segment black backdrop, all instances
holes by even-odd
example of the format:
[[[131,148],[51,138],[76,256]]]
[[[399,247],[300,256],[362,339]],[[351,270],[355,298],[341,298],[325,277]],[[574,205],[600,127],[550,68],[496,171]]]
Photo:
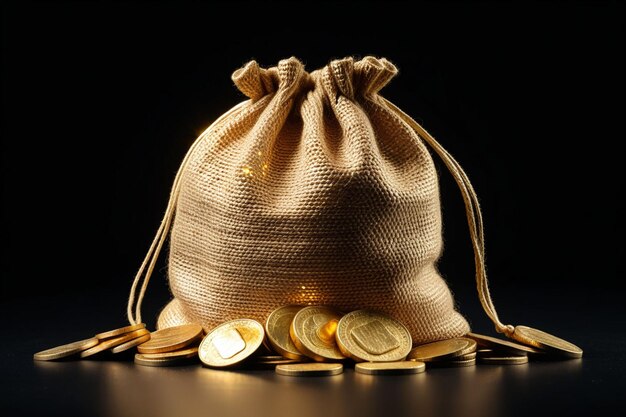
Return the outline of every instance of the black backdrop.
[[[624,228],[624,11],[620,2],[476,3],[426,3],[411,8],[401,3],[305,3],[264,3],[40,2],[3,3],[2,28],[2,301],[17,302],[24,297],[52,297],[60,293],[91,297],[103,292],[119,294],[120,305],[162,216],[176,169],[194,138],[220,114],[243,99],[229,80],[231,72],[253,57],[266,67],[294,54],[305,62],[310,71],[336,57],[374,55],[387,57],[399,67],[400,75],[381,93],[418,119],[464,165],[481,199],[486,221],[488,265],[497,304],[498,294],[535,290],[561,301],[573,294],[580,300],[609,300],[623,290]],[[439,265],[462,307],[475,302],[472,257],[460,195],[442,164],[438,164],[441,180],[446,250]],[[150,290],[157,303],[167,297],[164,261]]]

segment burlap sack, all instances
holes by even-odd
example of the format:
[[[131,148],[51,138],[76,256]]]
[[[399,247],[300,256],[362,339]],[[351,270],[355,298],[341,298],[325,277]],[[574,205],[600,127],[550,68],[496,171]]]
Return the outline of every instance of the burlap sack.
[[[295,57],[280,61],[277,67],[262,70],[254,60],[232,74],[233,82],[250,100],[230,111],[200,136],[183,163],[173,189],[168,215],[172,217],[168,275],[173,299],[158,316],[158,328],[199,321],[208,330],[225,321],[245,317],[263,321],[272,310],[286,304],[327,305],[345,312],[366,308],[387,313],[407,325],[415,344],[460,336],[470,331],[467,321],[455,310],[452,294],[435,267],[442,250],[442,224],[438,180],[433,160],[423,140],[378,92],[398,71],[388,60],[369,57],[356,61],[350,58],[335,61],[309,74]],[[157,254],[171,225],[165,220],[150,251]],[[142,267],[155,265],[148,257]]]

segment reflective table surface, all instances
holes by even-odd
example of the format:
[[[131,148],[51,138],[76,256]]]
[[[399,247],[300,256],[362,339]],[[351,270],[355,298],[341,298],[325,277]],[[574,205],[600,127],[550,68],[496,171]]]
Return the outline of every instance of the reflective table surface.
[[[131,356],[109,359],[56,362],[37,362],[32,360],[32,353],[49,347],[90,336],[98,331],[124,324],[124,294],[94,294],[78,296],[69,294],[64,298],[22,300],[3,304],[4,317],[10,317],[3,332],[1,370],[2,380],[0,409],[3,415],[90,416],[276,416],[456,416],[603,415],[623,404],[626,339],[622,331],[624,315],[618,304],[602,303],[611,307],[590,308],[597,314],[585,314],[585,322],[560,324],[557,335],[568,338],[585,349],[585,357],[581,360],[538,362],[514,366],[479,365],[474,367],[430,369],[421,374],[400,376],[377,376],[358,374],[349,366],[342,375],[330,377],[292,377],[277,375],[273,370],[212,370],[198,365],[164,368],[134,366]],[[536,323],[546,316],[544,330],[554,330],[557,320],[570,314],[563,310],[543,311],[535,308],[525,315]],[[475,331],[491,331],[478,311],[462,311],[468,316],[479,317],[483,327],[473,326]]]

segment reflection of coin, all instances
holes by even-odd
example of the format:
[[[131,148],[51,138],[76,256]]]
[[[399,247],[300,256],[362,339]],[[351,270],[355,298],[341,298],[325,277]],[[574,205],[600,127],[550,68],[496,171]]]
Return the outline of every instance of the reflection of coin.
[[[293,318],[297,312],[303,308],[302,306],[283,306],[273,311],[267,318],[265,327],[268,340],[274,350],[286,358],[300,360],[304,357],[301,352],[297,349],[290,337],[290,328]]]
[[[476,351],[476,342],[473,340],[465,338],[455,338],[431,343],[418,346],[412,349],[408,355],[408,359],[428,362],[428,361],[448,359],[452,359],[457,356],[465,355],[465,354]]]
[[[577,346],[569,342],[548,333],[532,328],[525,326],[516,326],[514,331],[511,337],[521,343],[549,351],[551,353],[571,358],[581,358],[584,352]]]
[[[328,307],[318,306],[310,306],[302,309],[296,313],[290,327],[290,335],[294,344],[301,353],[317,361],[321,362],[331,360],[341,360],[346,358],[340,351],[336,344],[335,335],[337,324],[341,317],[338,313]]]
[[[45,361],[56,360],[77,354],[98,344],[98,340],[96,337],[74,342],[51,348],[34,354],[34,360]]]
[[[80,358],[85,358],[96,354],[115,347],[132,340],[145,335],[149,334],[149,331],[145,329],[141,329],[132,332],[126,333],[120,336],[109,338],[104,340],[100,340],[97,345],[80,353]]]
[[[402,361],[411,350],[412,340],[409,332],[404,325],[385,315],[367,310],[358,310],[347,314],[341,318],[337,326],[336,339],[338,347],[343,354],[357,361],[382,362]]]
[[[111,349],[111,353],[115,354],[120,353],[137,346],[150,340],[151,335],[149,333],[129,341],[115,347]]]
[[[343,365],[339,363],[301,363],[299,364],[294,364],[280,365],[276,366],[276,373],[287,376],[329,376],[341,374],[343,371]]]
[[[256,321],[251,319],[237,319],[222,324],[215,328],[205,336],[200,345],[198,353],[201,360],[205,365],[212,367],[226,367],[239,363],[254,353],[262,344],[264,337],[264,329],[262,325]]]
[[[522,355],[528,353],[542,353],[538,349],[506,340],[484,335],[473,333],[469,333],[464,336],[466,337],[475,340],[480,347],[501,351],[506,351],[518,355]]]
[[[420,373],[424,371],[426,366],[424,362],[414,361],[401,361],[397,362],[369,362],[357,363],[355,366],[355,371],[359,373],[374,375],[387,375],[410,374]]]
[[[129,333],[138,330],[145,329],[145,323],[137,323],[139,324],[127,326],[112,330],[99,333],[94,337],[98,338],[100,340],[120,336],[126,333]]]
[[[159,353],[172,351],[181,349],[191,344],[201,336],[203,331],[201,325],[197,324],[187,324],[178,326],[166,328],[153,332],[149,341],[138,346],[139,353]]]

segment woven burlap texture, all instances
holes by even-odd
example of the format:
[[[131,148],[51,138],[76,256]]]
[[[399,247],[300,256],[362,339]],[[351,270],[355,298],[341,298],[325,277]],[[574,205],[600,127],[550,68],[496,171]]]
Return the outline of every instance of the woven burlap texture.
[[[388,60],[369,57],[359,60],[349,58],[333,61],[322,69],[309,73],[295,57],[280,61],[277,67],[263,69],[253,60],[231,76],[238,89],[251,101],[204,133],[181,174],[181,183],[170,240],[168,276],[173,299],[163,310],[158,318],[158,328],[198,321],[208,330],[225,321],[245,317],[264,322],[270,311],[287,304],[331,306],[345,313],[357,309],[371,309],[387,313],[407,326],[415,344],[460,336],[470,331],[467,321],[455,310],[452,294],[435,267],[442,250],[442,224],[437,172],[423,140],[379,97],[379,91],[398,71]]]

